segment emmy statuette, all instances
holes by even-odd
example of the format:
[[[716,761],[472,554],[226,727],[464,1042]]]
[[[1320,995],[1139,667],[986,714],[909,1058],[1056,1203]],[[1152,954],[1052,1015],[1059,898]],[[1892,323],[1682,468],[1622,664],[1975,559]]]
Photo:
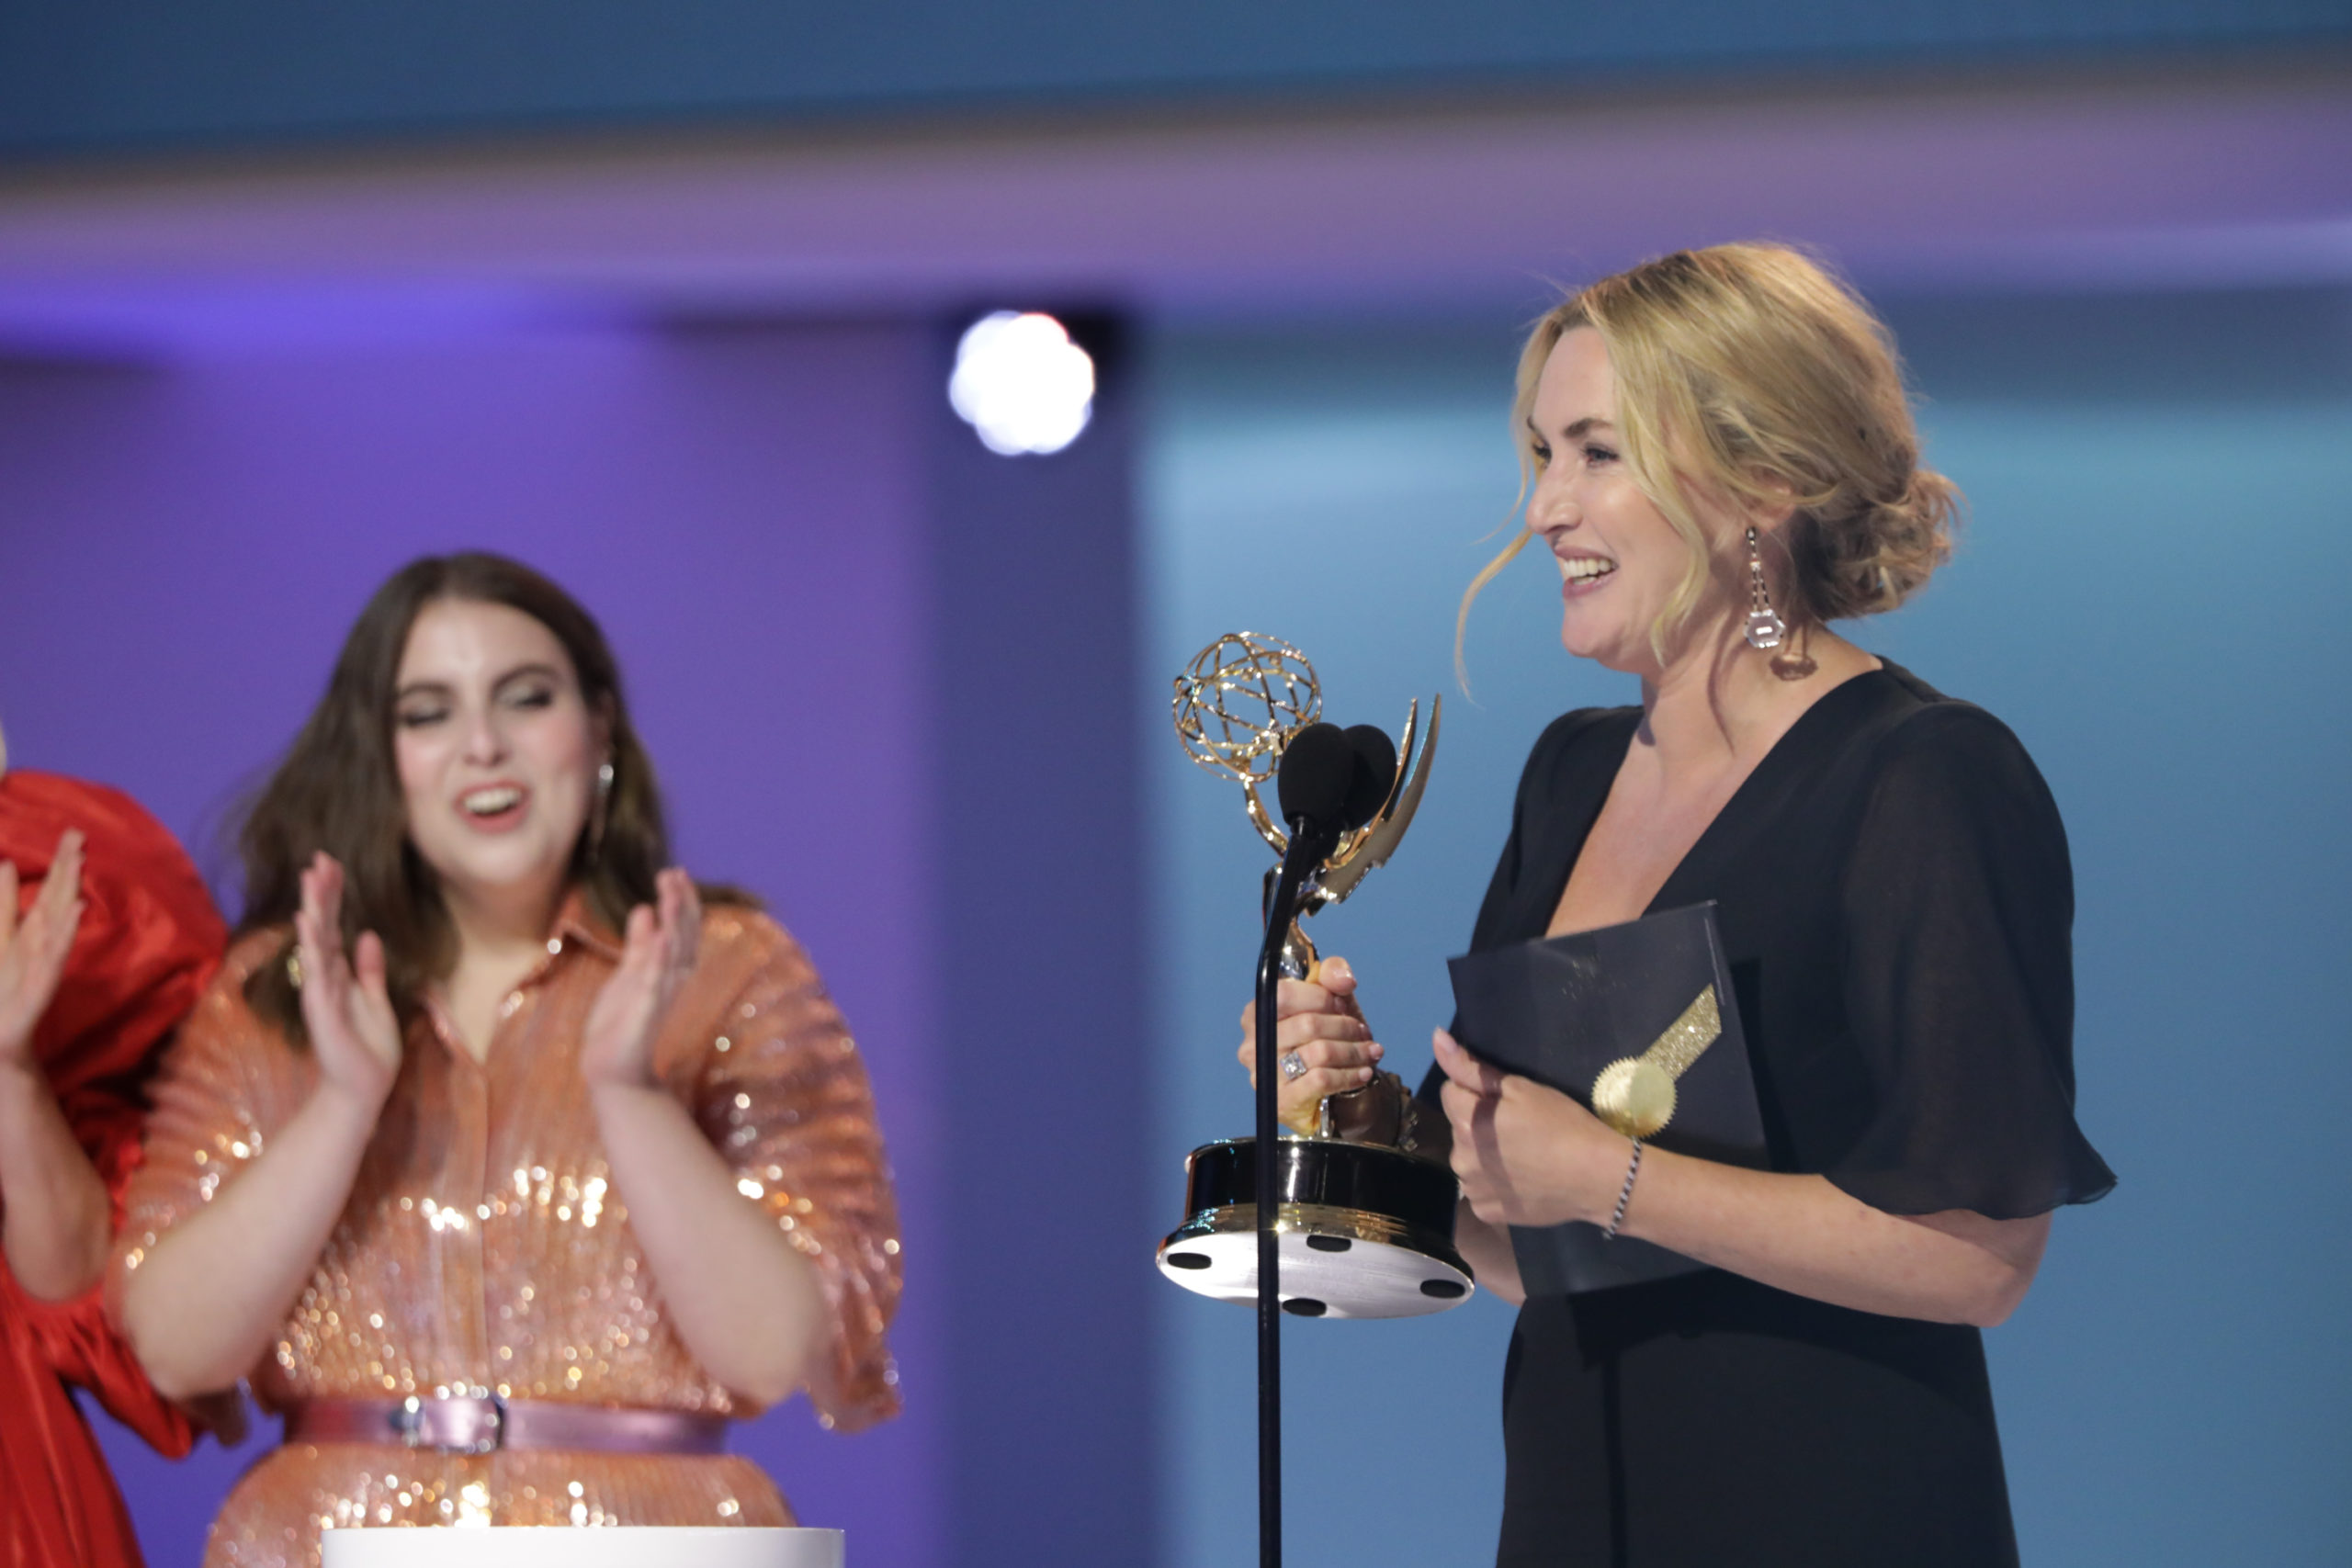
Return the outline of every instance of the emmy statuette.
[[[1260,1568],[1281,1568],[1282,1551],[1280,1334],[1282,1316],[1399,1316],[1443,1310],[1471,1294],[1474,1280],[1452,1243],[1458,1184],[1450,1169],[1414,1152],[1411,1098],[1393,1073],[1318,1104],[1312,1127],[1283,1134],[1277,1118],[1276,997],[1282,977],[1311,977],[1317,960],[1298,919],[1346,897],[1396,849],[1419,804],[1435,747],[1438,703],[1414,761],[1418,704],[1408,713],[1402,751],[1371,726],[1344,732],[1319,721],[1321,694],[1311,665],[1289,644],[1247,633],[1227,635],[1198,654],[1174,685],[1177,734],[1194,761],[1241,783],[1250,820],[1280,859],[1266,882],[1263,935],[1256,975],[1255,1135],[1204,1145],[1187,1158],[1187,1220],[1159,1245],[1158,1263],[1168,1279],[1214,1299],[1255,1303],[1258,1355]],[[1284,821],[1278,829],[1266,810],[1258,786],[1273,777]]]
[[[1323,1100],[1313,1125],[1283,1129],[1272,1152],[1280,1308],[1294,1316],[1369,1318],[1426,1314],[1458,1305],[1475,1291],[1474,1278],[1453,1245],[1458,1185],[1449,1168],[1416,1151],[1411,1093],[1396,1075],[1383,1072],[1361,1089]],[[1304,654],[1278,639],[1238,632],[1204,649],[1176,681],[1173,711],[1178,737],[1195,763],[1240,783],[1250,821],[1277,857],[1289,857],[1292,836],[1270,816],[1259,787],[1273,777],[1291,741],[1321,716],[1320,685]],[[1238,1138],[1204,1145],[1187,1158],[1186,1220],[1158,1248],[1161,1273],[1185,1289],[1222,1301],[1249,1303],[1259,1300],[1259,1154],[1257,1138]],[[1378,809],[1367,822],[1344,831],[1299,882],[1294,919],[1274,907],[1281,865],[1267,873],[1267,917],[1283,919],[1275,966],[1286,978],[1310,977],[1318,959],[1299,921],[1347,897],[1396,851],[1421,801],[1437,741],[1439,704],[1433,695],[1426,734],[1419,736],[1419,703],[1412,704]]]

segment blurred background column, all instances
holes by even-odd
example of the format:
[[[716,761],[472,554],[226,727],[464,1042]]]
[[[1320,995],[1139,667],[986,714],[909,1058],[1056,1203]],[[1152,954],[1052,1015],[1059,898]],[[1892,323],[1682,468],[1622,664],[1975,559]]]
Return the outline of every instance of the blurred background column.
[[[1154,1562],[1159,1461],[1150,1224],[1175,1197],[1149,1190],[1140,1155],[1151,1127],[1152,1030],[1142,933],[1151,902],[1148,818],[1130,710],[1136,685],[1137,600],[1133,489],[1137,410],[1127,335],[1114,317],[1064,313],[1097,373],[1091,419],[1069,445],[1053,452],[997,453],[951,411],[945,395],[956,339],[972,317],[951,317],[931,342],[932,392],[919,416],[928,457],[927,602],[931,616],[939,935],[939,1099],[951,1111],[941,1152],[944,1251],[929,1283],[945,1308],[951,1459],[945,1482],[956,1568]]]

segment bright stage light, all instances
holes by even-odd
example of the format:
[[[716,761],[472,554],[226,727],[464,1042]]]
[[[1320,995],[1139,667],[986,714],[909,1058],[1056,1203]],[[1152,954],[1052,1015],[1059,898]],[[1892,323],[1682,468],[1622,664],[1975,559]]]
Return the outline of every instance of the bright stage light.
[[[1093,361],[1070,337],[1061,323],[1046,314],[999,311],[980,319],[962,335],[949,388],[951,404],[990,450],[1003,455],[1050,454],[1069,446],[1090,420],[1095,380]]]

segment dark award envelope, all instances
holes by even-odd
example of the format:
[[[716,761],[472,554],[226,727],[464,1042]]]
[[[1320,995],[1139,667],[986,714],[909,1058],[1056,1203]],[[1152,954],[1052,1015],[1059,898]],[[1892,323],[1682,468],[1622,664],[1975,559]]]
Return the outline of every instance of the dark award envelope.
[[[1495,1066],[1558,1089],[1589,1108],[1593,1081],[1612,1061],[1643,1055],[1710,985],[1714,988],[1723,1033],[1677,1078],[1674,1115],[1650,1142],[1669,1150],[1760,1169],[1769,1163],[1754,1081],[1728,969],[1709,903],[1658,913],[1629,923],[1464,955],[1448,961],[1458,1010],[1453,1032],[1459,1043]],[[1597,1224],[1573,1222],[1554,1227],[1511,1227],[1515,1254],[1528,1296],[1568,1294],[1669,1277],[1706,1267],[1682,1255],[1626,1236],[1607,1240]]]

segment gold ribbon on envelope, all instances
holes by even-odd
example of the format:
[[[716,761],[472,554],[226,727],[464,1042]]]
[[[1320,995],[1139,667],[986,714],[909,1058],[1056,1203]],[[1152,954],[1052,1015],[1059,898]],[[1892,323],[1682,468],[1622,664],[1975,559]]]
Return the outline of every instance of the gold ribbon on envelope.
[[[1722,1025],[1714,987],[1710,983],[1641,1056],[1621,1058],[1605,1066],[1593,1082],[1590,1098],[1593,1112],[1620,1134],[1636,1139],[1646,1139],[1668,1125],[1676,1107],[1676,1080],[1722,1035]]]

